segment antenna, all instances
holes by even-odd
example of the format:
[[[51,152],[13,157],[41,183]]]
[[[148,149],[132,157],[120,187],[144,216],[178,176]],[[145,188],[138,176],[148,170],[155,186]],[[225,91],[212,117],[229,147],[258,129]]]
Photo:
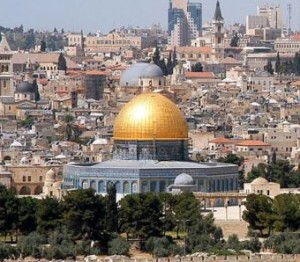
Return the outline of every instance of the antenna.
[[[292,34],[291,33],[291,24],[292,14],[291,16],[292,12],[292,5],[290,2],[287,6],[288,14],[288,35]]]

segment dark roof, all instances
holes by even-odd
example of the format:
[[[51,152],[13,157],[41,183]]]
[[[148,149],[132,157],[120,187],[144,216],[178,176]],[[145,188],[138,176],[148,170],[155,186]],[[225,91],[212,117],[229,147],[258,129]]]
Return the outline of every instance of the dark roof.
[[[221,9],[220,5],[219,0],[217,0],[215,12],[214,16],[214,20],[219,21],[223,20]]]
[[[15,92],[18,93],[34,93],[34,88],[32,84],[27,81],[25,81],[21,82],[21,83],[17,85],[16,90]]]

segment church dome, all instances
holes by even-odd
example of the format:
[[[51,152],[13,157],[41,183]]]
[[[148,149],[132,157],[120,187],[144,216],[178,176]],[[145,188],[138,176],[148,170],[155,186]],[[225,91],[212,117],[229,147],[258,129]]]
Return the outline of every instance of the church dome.
[[[123,72],[121,76],[120,83],[121,86],[139,86],[139,79],[142,78],[150,78],[163,77],[164,75],[161,69],[161,68],[154,64],[148,63],[143,63],[139,62],[132,65]]]
[[[123,107],[116,119],[114,126],[114,140],[132,140],[136,141],[153,140],[186,140],[188,137],[188,129],[186,121],[182,113],[176,105],[170,100],[164,96],[156,93],[145,93],[147,94],[142,94],[134,98]]]
[[[174,182],[174,186],[194,186],[195,184],[194,179],[189,174],[183,173],[181,174],[180,174],[176,177]]]
[[[17,85],[16,90],[15,92],[18,93],[33,93],[34,91],[33,85],[27,81],[25,81],[21,82],[21,83]]]

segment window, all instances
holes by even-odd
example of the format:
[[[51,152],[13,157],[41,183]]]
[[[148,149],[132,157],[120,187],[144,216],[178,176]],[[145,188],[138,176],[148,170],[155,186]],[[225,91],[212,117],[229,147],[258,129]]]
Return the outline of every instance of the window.
[[[28,182],[31,182],[31,176],[28,176]]]
[[[41,175],[39,178],[40,183],[41,182],[43,181],[43,177]]]
[[[23,182],[26,182],[26,176],[23,176]]]

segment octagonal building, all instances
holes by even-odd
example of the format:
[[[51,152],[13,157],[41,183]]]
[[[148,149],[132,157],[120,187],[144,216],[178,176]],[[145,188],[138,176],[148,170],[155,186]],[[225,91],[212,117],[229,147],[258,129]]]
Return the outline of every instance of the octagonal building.
[[[122,108],[117,117],[114,126],[114,134],[113,159],[96,164],[69,164],[64,166],[64,187],[68,189],[89,188],[94,188],[98,194],[105,194],[108,185],[112,183],[116,186],[118,200],[127,194],[150,192],[165,192],[169,185],[173,184],[176,177],[181,174],[185,173],[191,176],[195,182],[195,190],[202,192],[217,192],[234,191],[238,189],[238,167],[235,165],[220,163],[197,163],[189,160],[188,155],[188,129],[187,124],[183,115],[176,105],[170,100],[164,96],[156,93],[144,93],[134,98]]]

